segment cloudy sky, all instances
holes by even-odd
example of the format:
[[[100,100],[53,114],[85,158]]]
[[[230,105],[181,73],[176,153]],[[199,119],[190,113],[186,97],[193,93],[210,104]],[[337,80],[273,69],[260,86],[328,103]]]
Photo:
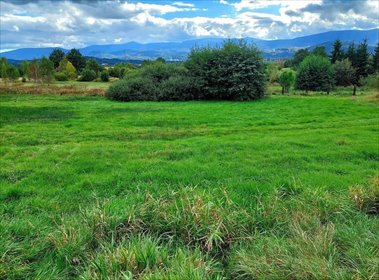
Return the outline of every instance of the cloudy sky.
[[[68,48],[99,44],[125,43],[130,41],[145,42],[180,41],[194,38],[209,37],[252,37],[266,39],[290,38],[332,30],[359,29],[370,29],[379,27],[379,5],[377,0],[291,0],[287,1],[235,0],[180,0],[176,1],[152,0],[75,0],[68,1],[52,0],[0,0],[0,39],[1,51],[24,47],[37,47],[58,46]]]

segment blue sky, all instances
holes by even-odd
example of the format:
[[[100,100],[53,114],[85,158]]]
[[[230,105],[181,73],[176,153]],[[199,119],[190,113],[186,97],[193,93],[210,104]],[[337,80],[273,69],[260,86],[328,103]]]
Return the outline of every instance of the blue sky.
[[[216,37],[234,38],[249,37],[267,39],[292,38],[331,30],[364,29],[378,28],[379,24],[378,16],[379,6],[378,1],[374,0],[289,0],[283,1],[273,0],[269,1],[263,0],[181,0],[175,1],[159,0],[0,0],[0,51],[25,47],[62,47],[66,48],[81,47],[93,44],[104,44],[123,43],[131,41],[146,42],[179,41],[197,38]]]

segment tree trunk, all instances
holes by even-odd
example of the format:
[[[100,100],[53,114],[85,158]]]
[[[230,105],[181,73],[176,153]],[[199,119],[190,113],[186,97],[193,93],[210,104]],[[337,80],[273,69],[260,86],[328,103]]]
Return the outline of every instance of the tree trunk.
[[[284,95],[284,87],[282,87],[282,95]]]

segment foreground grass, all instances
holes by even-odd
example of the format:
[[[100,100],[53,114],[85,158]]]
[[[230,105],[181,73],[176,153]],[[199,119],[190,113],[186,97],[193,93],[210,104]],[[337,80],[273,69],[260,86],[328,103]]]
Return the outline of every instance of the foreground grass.
[[[375,279],[379,277],[378,163],[379,157],[379,106],[362,98],[328,96],[320,97],[272,97],[256,102],[115,103],[99,97],[16,95],[0,95],[1,104],[0,243],[0,278],[12,279],[240,279]]]

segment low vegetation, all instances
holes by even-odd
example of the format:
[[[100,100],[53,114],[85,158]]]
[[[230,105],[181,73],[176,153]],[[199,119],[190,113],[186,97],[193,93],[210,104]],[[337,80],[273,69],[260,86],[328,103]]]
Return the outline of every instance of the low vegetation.
[[[326,279],[375,279],[379,277],[379,204],[378,102],[367,101],[367,96],[274,96],[254,102],[143,102],[123,103],[113,102],[101,97],[0,94],[1,139],[0,204],[0,279]]]
[[[379,279],[379,154],[378,145],[379,121],[378,64],[379,46],[373,55],[368,54],[365,40],[356,47],[353,43],[345,54],[340,41],[335,42],[333,52],[328,56],[323,46],[310,50],[299,50],[291,60],[266,64],[257,49],[244,43],[227,41],[222,47],[195,49],[184,63],[167,63],[162,57],[136,66],[125,63],[105,68],[94,60],[85,58],[75,48],[66,54],[57,48],[48,58],[24,62],[16,67],[0,59],[0,140],[0,279],[270,279]],[[146,101],[120,103],[112,101]]]

